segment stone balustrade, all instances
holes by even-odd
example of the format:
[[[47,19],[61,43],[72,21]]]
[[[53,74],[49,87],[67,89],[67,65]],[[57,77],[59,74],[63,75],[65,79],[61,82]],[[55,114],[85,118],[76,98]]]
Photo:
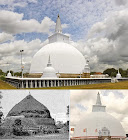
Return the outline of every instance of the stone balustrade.
[[[102,83],[106,83],[111,82],[111,78],[60,78],[52,79],[36,78],[19,78],[15,77],[7,78],[6,76],[6,82],[7,82],[18,88],[41,88],[56,87],[69,86],[84,85],[93,84]]]

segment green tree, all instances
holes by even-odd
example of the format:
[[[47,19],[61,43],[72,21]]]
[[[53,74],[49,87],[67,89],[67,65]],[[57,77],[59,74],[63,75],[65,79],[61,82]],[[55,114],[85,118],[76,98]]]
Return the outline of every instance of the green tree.
[[[111,77],[116,77],[116,74],[118,73],[114,72],[111,72]]]
[[[11,70],[10,71],[10,72],[12,76],[14,72]],[[9,72],[8,70],[6,73],[6,76]]]
[[[0,68],[0,75],[4,75],[4,73]]]
[[[14,76],[21,76],[21,72],[16,72],[15,71]]]
[[[114,76],[115,77],[118,71],[117,70],[113,68],[108,68],[110,69],[105,69],[107,70],[103,71],[103,74],[108,74],[110,76]]]

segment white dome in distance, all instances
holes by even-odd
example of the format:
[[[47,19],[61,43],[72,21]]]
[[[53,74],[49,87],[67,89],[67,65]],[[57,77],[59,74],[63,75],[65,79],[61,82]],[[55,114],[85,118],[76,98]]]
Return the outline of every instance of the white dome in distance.
[[[48,63],[46,68],[44,68],[43,74],[41,78],[57,78],[56,72],[54,68],[53,69],[50,59],[50,55],[49,58]]]
[[[116,79],[120,79],[122,77],[118,69],[118,72],[116,76]]]
[[[12,77],[12,73],[11,75],[10,70],[7,75],[7,79],[8,78]]]

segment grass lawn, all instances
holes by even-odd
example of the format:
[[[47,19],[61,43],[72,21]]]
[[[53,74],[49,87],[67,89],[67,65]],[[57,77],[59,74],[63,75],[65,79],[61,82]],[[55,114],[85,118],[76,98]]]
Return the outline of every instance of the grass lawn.
[[[83,85],[73,86],[61,87],[43,88],[41,89],[128,89],[128,81],[120,81],[122,82],[114,83],[103,83],[95,84]]]
[[[1,80],[0,81],[0,89],[16,89],[16,88]]]

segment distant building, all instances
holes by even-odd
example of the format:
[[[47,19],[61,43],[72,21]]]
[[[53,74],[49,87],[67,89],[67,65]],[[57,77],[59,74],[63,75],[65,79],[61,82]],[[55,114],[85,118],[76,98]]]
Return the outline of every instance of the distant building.
[[[90,68],[87,62],[86,63],[83,71],[82,78],[90,78]]]
[[[97,72],[92,75],[90,75],[90,78],[108,78],[110,76],[108,74],[104,74],[100,72]]]

